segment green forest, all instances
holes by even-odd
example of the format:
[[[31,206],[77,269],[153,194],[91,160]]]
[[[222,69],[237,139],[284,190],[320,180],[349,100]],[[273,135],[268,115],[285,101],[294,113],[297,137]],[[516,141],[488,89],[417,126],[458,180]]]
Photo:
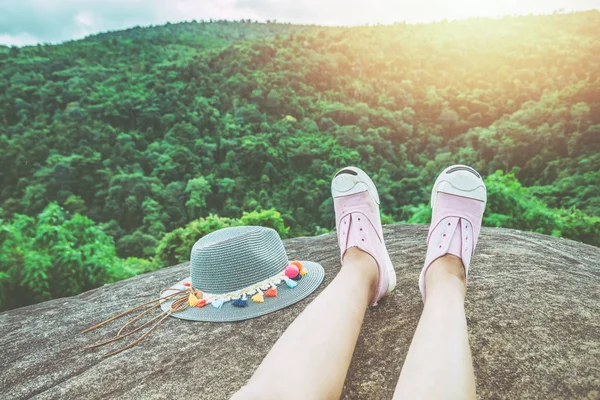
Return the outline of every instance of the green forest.
[[[258,224],[275,228],[283,238],[326,233],[335,227],[329,180],[338,168],[352,164],[367,170],[379,188],[384,223],[428,223],[430,189],[437,174],[451,163],[469,164],[485,175],[490,199],[483,224],[538,232],[600,245],[600,11],[430,23],[343,27],[327,27],[250,21],[197,21],[109,32],[61,44],[0,48],[0,311],[77,293],[105,284],[188,260],[192,244],[204,234],[226,226]]]

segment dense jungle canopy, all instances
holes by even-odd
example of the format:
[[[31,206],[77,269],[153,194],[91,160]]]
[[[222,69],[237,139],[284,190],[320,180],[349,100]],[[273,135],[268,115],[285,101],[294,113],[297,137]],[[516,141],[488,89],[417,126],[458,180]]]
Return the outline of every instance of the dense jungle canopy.
[[[538,231],[600,246],[600,12],[591,12],[415,24],[398,23],[390,26],[326,27],[243,21],[198,21],[106,33],[58,45],[0,48],[0,310],[76,293],[102,284],[186,260],[193,242],[213,229],[238,224],[260,224],[275,227],[283,237],[318,234],[334,228],[333,204],[329,193],[330,178],[340,166],[357,165],[371,174],[380,192],[384,222],[429,222],[428,198],[435,176],[450,163],[468,163],[486,177],[490,197],[484,225]]]

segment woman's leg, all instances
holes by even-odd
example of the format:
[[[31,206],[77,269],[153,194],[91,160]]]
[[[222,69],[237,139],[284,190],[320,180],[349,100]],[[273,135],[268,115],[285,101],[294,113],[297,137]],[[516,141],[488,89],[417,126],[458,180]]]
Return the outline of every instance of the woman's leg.
[[[332,185],[338,242],[343,261],[341,270],[329,286],[297,317],[271,349],[246,386],[234,395],[232,399],[335,399],[340,397],[347,372],[361,327],[366,308],[393,290],[396,282],[395,272],[384,243],[379,208],[379,197],[374,184],[365,172],[355,167],[345,167],[333,177]]]
[[[475,380],[469,343],[464,307],[464,299],[466,292],[466,277],[478,238],[487,199],[486,187],[481,175],[471,167],[463,165],[454,165],[447,168],[437,177],[432,190],[432,218],[427,240],[428,246],[424,266],[419,277],[419,288],[425,299],[424,308],[401,372],[393,399],[475,399]]]
[[[464,299],[466,292],[465,274],[463,264],[458,257],[449,254],[437,259],[432,263],[426,275],[427,296],[422,314],[410,347],[395,390],[394,399],[475,399],[475,380],[468,338],[464,306]]]
[[[258,368],[247,385],[234,395],[232,399],[339,399],[367,306],[377,289],[378,271],[376,261],[369,255],[355,247],[346,251],[341,270],[331,283],[294,321],[275,344]]]

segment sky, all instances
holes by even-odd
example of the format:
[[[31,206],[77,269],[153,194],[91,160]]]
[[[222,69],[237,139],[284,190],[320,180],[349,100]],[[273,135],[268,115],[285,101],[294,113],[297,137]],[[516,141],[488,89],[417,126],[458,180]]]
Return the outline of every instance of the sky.
[[[274,20],[285,22],[330,25],[359,25],[380,23],[385,24],[402,21],[412,23],[438,21],[442,19],[462,19],[475,16],[492,17],[516,14],[547,14],[559,10],[570,11],[600,9],[600,0],[0,0],[0,44],[21,46],[42,43],[54,43],[81,38],[95,33],[129,28],[137,25],[144,26],[204,19],[249,19],[261,21]]]

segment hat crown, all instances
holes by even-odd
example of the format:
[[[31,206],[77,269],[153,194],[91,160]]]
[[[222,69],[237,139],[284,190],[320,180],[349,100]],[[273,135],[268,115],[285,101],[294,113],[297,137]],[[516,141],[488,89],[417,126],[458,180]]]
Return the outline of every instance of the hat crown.
[[[275,229],[256,226],[244,226],[225,228],[211,233],[198,240],[192,248],[190,260],[190,276],[193,287],[209,293],[220,294],[241,289],[269,278],[281,272],[289,262],[283,243]]]

